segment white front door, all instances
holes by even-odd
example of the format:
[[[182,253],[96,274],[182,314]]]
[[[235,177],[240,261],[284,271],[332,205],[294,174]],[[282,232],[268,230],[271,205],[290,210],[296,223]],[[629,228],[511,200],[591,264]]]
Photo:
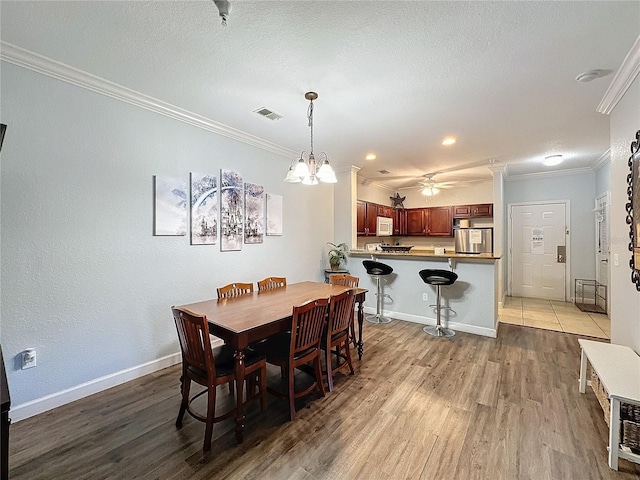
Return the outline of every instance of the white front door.
[[[566,203],[547,203],[543,204],[512,205],[510,209],[511,269],[510,275],[512,296],[530,297],[566,301],[566,257],[569,253],[557,247],[567,247],[566,237],[567,236]]]

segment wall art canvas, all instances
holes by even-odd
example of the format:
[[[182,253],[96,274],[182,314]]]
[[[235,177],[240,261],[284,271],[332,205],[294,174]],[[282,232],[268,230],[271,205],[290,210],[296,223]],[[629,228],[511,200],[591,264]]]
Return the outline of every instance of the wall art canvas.
[[[217,177],[212,175],[202,174],[191,172],[191,245],[212,245],[217,243],[218,229],[218,194]]]
[[[220,207],[221,239],[221,251],[233,251],[242,249],[243,226],[243,181],[242,177],[239,173],[227,170],[221,170],[220,187],[221,202]]]
[[[154,176],[154,235],[159,236],[182,236],[186,235],[187,227],[187,180],[163,176]]]
[[[245,183],[245,214],[244,237],[244,243],[249,244],[256,244],[263,243],[264,233],[264,187],[262,186],[249,183]]]
[[[266,193],[266,235],[271,236],[281,236],[283,233],[283,196]]]

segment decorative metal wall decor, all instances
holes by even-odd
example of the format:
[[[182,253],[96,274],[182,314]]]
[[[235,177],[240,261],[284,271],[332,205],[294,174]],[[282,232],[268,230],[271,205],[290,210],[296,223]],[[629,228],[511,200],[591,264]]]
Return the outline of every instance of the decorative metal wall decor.
[[[244,235],[244,243],[249,244],[256,244],[263,243],[264,233],[264,220],[265,216],[264,207],[264,186],[246,183],[245,184],[244,194],[245,198],[245,212]]]
[[[630,227],[629,234],[630,239],[629,248],[631,254],[631,258],[629,263],[631,270],[631,281],[636,285],[636,289],[640,292],[640,129],[635,134],[635,139],[631,144],[631,155],[628,161],[630,172],[627,176],[627,192],[629,201],[626,205],[626,209],[627,213],[626,222]]]
[[[266,195],[266,236],[281,236],[283,233],[283,197],[280,195],[276,195],[268,193]]]
[[[191,245],[212,245],[217,243],[218,227],[218,195],[217,180],[216,176],[195,173],[191,172]]]
[[[154,178],[154,235],[159,236],[185,236],[187,228],[187,182],[183,179],[155,175]]]
[[[242,177],[239,173],[221,169],[220,192],[221,197],[220,212],[221,236],[221,251],[227,251],[242,250],[243,224],[243,181]]]

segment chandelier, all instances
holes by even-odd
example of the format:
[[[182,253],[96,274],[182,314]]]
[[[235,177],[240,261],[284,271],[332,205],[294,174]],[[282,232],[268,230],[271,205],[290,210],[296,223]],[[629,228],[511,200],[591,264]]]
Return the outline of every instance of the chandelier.
[[[329,162],[327,155],[323,152],[319,154],[318,160],[316,160],[313,150],[313,101],[318,98],[318,94],[314,92],[307,92],[304,97],[310,102],[307,113],[308,123],[310,130],[310,152],[305,159],[306,151],[302,152],[299,159],[294,159],[284,180],[289,183],[301,183],[307,185],[316,185],[320,182],[327,183],[337,183],[337,178]]]

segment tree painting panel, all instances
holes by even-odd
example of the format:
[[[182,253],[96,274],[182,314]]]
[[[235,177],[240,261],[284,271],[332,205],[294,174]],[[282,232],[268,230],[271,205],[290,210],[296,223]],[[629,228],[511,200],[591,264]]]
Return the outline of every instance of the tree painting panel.
[[[242,177],[239,173],[227,170],[221,170],[220,188],[221,192],[220,218],[221,228],[221,251],[242,250],[243,224],[243,181]]]
[[[186,235],[187,225],[187,182],[183,179],[161,176],[154,176],[154,235],[159,236],[182,236]]]
[[[271,236],[283,235],[283,197],[280,195],[276,195],[268,193],[266,195],[266,235]]]
[[[212,245],[217,243],[218,227],[218,197],[217,178],[216,176],[191,173],[191,245]]]
[[[264,231],[264,187],[259,185],[245,183],[245,215],[244,238],[244,243],[249,244],[254,244],[263,243]]]

